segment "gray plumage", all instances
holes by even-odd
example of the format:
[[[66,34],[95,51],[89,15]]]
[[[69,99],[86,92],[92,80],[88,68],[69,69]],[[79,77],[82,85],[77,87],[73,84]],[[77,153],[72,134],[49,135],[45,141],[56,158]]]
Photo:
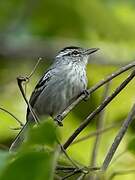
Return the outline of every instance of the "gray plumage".
[[[59,52],[55,58],[54,62],[51,66],[45,73],[36,86],[30,98],[29,102],[34,111],[37,115],[39,117],[47,115],[48,116],[49,115],[53,117],[64,111],[64,109],[70,105],[84,90],[86,90],[87,86],[86,67],[89,56],[91,54],[97,51],[98,49],[99,48],[83,49],[85,48],[75,47],[66,47]],[[26,123],[20,132],[15,139],[10,148],[11,151],[16,149],[22,142],[24,139],[26,133],[29,126],[34,124],[34,119],[29,109],[28,108],[26,118],[27,122]]]

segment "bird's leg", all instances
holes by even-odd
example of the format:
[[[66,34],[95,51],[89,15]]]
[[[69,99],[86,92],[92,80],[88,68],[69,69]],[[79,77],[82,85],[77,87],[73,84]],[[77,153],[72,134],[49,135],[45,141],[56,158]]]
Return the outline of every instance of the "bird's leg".
[[[59,115],[61,114],[57,115],[54,119],[57,123],[59,126],[63,126],[62,119],[63,119],[61,115]]]
[[[84,101],[87,101],[89,99],[90,95],[90,94],[87,89],[83,90],[82,94],[83,92],[84,96],[85,94]]]

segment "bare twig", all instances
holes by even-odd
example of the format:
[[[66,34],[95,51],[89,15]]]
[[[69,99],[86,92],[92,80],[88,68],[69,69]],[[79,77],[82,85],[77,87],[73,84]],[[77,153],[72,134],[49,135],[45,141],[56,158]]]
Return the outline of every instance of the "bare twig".
[[[20,127],[15,127],[17,128],[10,127],[11,130],[13,130],[17,131],[22,129],[21,125]]]
[[[4,108],[0,107],[0,111],[1,110],[7,113],[11,116],[18,122],[20,126],[23,126],[23,123],[13,114]]]
[[[101,112],[113,99],[123,90],[121,89],[124,89],[129,82],[135,77],[135,69],[128,77],[128,78],[123,81],[120,86],[117,87],[115,91],[102,102],[96,109],[96,110],[93,111],[81,124],[74,132],[65,143],[63,147],[65,148],[63,149],[67,149],[69,146],[79,134],[92,120],[95,116]]]
[[[32,77],[36,70],[39,64],[42,59],[43,58],[39,57],[37,62],[30,74],[27,76],[27,79],[30,79]]]
[[[24,77],[20,76],[21,77],[17,77],[17,82],[22,95],[31,113],[36,123],[39,124],[39,120],[36,114],[31,106],[28,101],[26,97],[26,93],[25,95],[26,91],[26,86],[27,82],[28,82],[35,72],[39,64],[42,59],[43,58],[39,58],[36,64],[31,72],[28,76]],[[25,83],[25,91],[24,93],[23,86],[23,85],[21,84]]]
[[[121,74],[130,69],[134,67],[135,67],[135,61],[133,62],[132,63],[122,67],[118,70],[110,75],[109,75],[104,79],[99,82],[91,88],[88,90],[89,95],[90,94],[92,93],[105,84]],[[81,94],[75,101],[60,114],[57,116],[62,118],[60,118],[61,120],[61,121],[65,118],[70,111],[81,101],[85,98],[86,94]],[[57,117],[54,118],[57,120]]]
[[[68,179],[68,178],[73,176],[79,173],[81,173],[81,172],[80,168],[79,170],[75,170],[75,171],[65,176],[60,180],[63,180]]]
[[[22,83],[27,81],[27,78],[23,77],[17,77],[17,80],[19,88],[26,103],[28,107],[29,108],[32,115],[36,123],[39,124],[39,120],[36,114],[29,103],[24,92],[22,85]]]
[[[95,131],[81,138],[74,141],[71,145],[71,146],[75,144],[79,143],[88,139],[91,138],[95,137],[96,135],[101,134],[108,132],[108,131],[113,129],[114,128],[119,127],[117,126],[121,124],[121,122],[115,122],[115,123],[105,128],[98,130]]]
[[[62,180],[65,179],[66,179],[78,173],[85,174],[86,175],[90,172],[92,172],[100,170],[100,167],[87,167],[79,168],[79,169],[75,167],[67,166],[57,166],[56,169],[57,171],[61,171],[66,173],[70,173],[69,174],[63,177]]]
[[[61,149],[61,150],[69,161],[70,161],[72,165],[78,169],[80,169],[80,168],[69,156],[61,144],[57,138],[57,141]]]
[[[71,171],[69,170],[73,171],[76,170],[76,167],[70,166],[62,166],[58,165],[56,168],[56,170],[66,170],[69,171],[67,170]],[[100,167],[83,167],[82,169],[84,174],[85,172],[87,174],[89,172],[100,170]],[[80,169],[81,171],[81,168]],[[85,168],[86,168],[86,169],[85,170]]]
[[[64,170],[69,171],[73,171],[77,168],[70,166],[63,166],[57,165],[56,170]]]
[[[97,134],[93,148],[91,161],[90,165],[93,166],[97,165],[96,164],[96,160],[98,152],[100,140],[101,138],[101,134]],[[103,123],[105,114],[105,109],[99,113],[99,117],[97,123],[97,130],[99,130],[103,129],[103,125],[104,121]],[[105,90],[103,94],[102,100],[103,102],[108,95],[109,89],[109,83],[107,83],[105,87]]]
[[[96,171],[100,169],[99,167],[93,167],[87,168],[83,167],[85,168],[76,169],[71,173],[62,178],[62,180],[64,180],[76,174],[81,173],[86,175],[87,174],[91,171],[92,173],[92,171]]]
[[[76,179],[79,180],[84,180],[84,179],[86,175],[87,174],[83,174],[83,173]]]
[[[100,170],[100,167],[88,167],[89,172],[96,171]]]
[[[100,143],[101,137],[101,133],[99,134],[97,134],[95,140],[92,153],[91,157],[90,166],[96,166],[96,164],[98,153]],[[100,112],[98,116],[97,123],[97,130],[99,130],[103,129],[104,120],[105,114],[105,109],[102,109],[104,110]],[[101,102],[105,100],[105,99],[108,95],[109,89],[109,83],[107,83],[105,87],[105,92],[104,90],[102,100]],[[96,174],[93,175],[92,173],[89,178],[89,180],[95,180],[97,179]]]
[[[106,156],[101,169],[103,170],[101,171],[106,171],[116,151],[120,143],[126,132],[128,128],[135,116],[135,104],[134,104],[127,118],[123,123],[118,133],[115,138],[113,143],[110,148]]]
[[[32,77],[36,70],[39,64],[42,59],[43,58],[39,57],[37,62],[32,70],[30,74],[25,77],[26,80],[23,82],[25,82],[24,93],[26,97],[26,93],[27,85],[31,77]]]

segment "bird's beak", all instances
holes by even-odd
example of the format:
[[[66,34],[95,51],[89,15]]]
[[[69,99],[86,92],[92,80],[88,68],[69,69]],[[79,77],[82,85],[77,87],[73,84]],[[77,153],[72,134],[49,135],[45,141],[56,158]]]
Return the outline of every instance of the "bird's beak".
[[[91,49],[86,49],[84,52],[85,55],[89,55],[99,50],[99,48],[89,48]]]

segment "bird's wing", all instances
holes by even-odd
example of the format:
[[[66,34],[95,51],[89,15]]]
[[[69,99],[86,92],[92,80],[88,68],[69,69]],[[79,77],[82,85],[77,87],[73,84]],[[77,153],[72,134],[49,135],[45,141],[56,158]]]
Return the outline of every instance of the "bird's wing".
[[[32,108],[33,108],[36,101],[42,91],[46,86],[48,81],[49,81],[52,76],[52,74],[51,70],[48,70],[43,76],[37,84],[34,90],[31,95],[29,102]],[[28,107],[27,109],[27,116],[25,117],[28,117],[30,111]]]

